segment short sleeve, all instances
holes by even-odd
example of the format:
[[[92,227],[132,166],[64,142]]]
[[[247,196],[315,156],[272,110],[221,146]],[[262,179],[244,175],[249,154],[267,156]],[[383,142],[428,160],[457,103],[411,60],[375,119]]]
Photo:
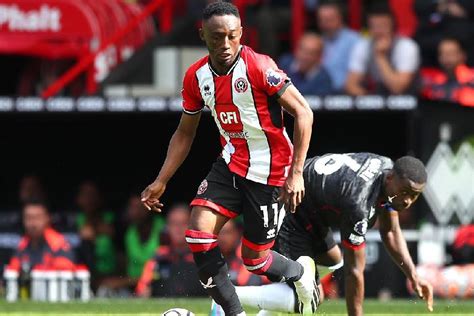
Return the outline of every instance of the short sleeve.
[[[367,73],[367,67],[369,55],[369,41],[366,39],[360,39],[355,45],[353,50],[349,58],[349,63],[348,68],[349,72],[360,73]]]
[[[262,88],[267,95],[272,96],[274,95],[281,96],[289,85],[291,84],[291,81],[283,70],[279,69],[275,62],[271,58],[267,56],[261,55],[263,57],[254,64],[259,68],[259,79]]]
[[[396,46],[393,57],[393,62],[395,69],[399,72],[407,72],[412,73],[416,72],[420,64],[419,48],[415,42],[410,39],[404,38],[399,40],[398,44]]]
[[[349,215],[344,216],[341,222],[341,237],[342,245],[348,248],[356,250],[364,246],[365,242],[365,238],[369,224],[364,212],[362,210],[354,209],[348,210],[342,213]]]
[[[204,105],[199,89],[196,77],[194,71],[188,70],[185,75],[183,80],[182,95],[182,106],[185,113],[193,115],[198,113],[202,110]]]

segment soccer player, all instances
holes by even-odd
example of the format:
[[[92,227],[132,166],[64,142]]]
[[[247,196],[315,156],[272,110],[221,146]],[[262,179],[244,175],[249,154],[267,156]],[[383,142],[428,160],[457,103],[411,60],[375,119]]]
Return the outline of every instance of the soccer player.
[[[248,47],[240,44],[242,29],[238,11],[234,5],[226,2],[214,2],[203,10],[203,25],[199,35],[207,46],[209,54],[192,65],[185,74],[182,93],[183,99],[183,113],[179,125],[170,142],[166,159],[156,180],[142,192],[142,200],[148,208],[159,211],[163,205],[159,200],[165,189],[167,183],[188,154],[196,132],[202,110],[205,106],[210,109],[221,135],[222,155],[213,165],[210,172],[200,185],[194,200],[189,229],[186,233],[186,239],[192,251],[202,284],[213,299],[223,307],[226,315],[245,315],[228,275],[228,269],[217,243],[217,235],[228,219],[243,214],[244,224],[242,258],[249,271],[266,276],[273,281],[287,280],[294,283],[302,311],[311,312],[313,300],[315,267],[312,258],[306,257],[291,261],[271,249],[277,233],[277,224],[285,212],[283,204],[292,212],[304,197],[303,167],[311,135],[312,125],[312,112],[305,100],[287,77],[268,56],[258,54]],[[286,133],[283,122],[282,108],[295,117],[294,149]]]
[[[306,160],[304,171],[304,179],[307,190],[305,197],[295,213],[286,215],[274,248],[290,258],[296,258],[300,256],[310,256],[319,264],[325,266],[344,266],[345,278],[345,293],[348,316],[363,315],[365,253],[364,248],[367,229],[373,226],[378,218],[381,239],[390,255],[409,280],[413,289],[419,296],[427,301],[428,309],[432,311],[433,299],[432,286],[418,276],[399,225],[398,212],[405,211],[415,202],[423,190],[427,180],[427,174],[423,162],[413,157],[405,156],[393,162],[389,158],[370,153],[352,153],[348,154],[330,154]],[[271,284],[258,287],[237,287],[237,293],[243,303],[269,310],[293,312],[294,296],[292,289],[288,286],[280,284]],[[331,226],[339,227],[344,254],[342,258],[340,249],[333,239]]]

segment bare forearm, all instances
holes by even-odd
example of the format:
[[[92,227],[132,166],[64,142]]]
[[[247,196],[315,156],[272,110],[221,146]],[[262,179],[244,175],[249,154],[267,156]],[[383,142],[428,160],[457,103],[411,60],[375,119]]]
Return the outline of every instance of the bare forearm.
[[[295,117],[295,124],[293,137],[294,147],[294,151],[292,165],[291,169],[293,173],[302,173],[304,164],[309,146],[310,141],[312,132],[313,116],[311,109],[307,109],[303,110]]]
[[[383,234],[382,235],[382,239],[386,248],[393,260],[402,271],[409,280],[412,281],[416,279],[416,270],[410,254],[405,240],[400,229],[396,229]]]
[[[345,289],[346,293],[345,295],[346,299],[347,311],[349,316],[359,316],[363,315],[363,310],[364,288],[364,277],[362,272],[358,271],[346,271],[345,276]]]
[[[167,183],[181,165],[187,156],[190,150],[194,137],[186,134],[182,132],[178,129],[174,134],[171,139],[169,144],[166,158],[164,163],[157,177],[157,181]]]
[[[388,88],[391,93],[396,94],[400,94],[404,92],[408,88],[409,82],[401,79],[399,74],[393,69],[387,57],[385,56],[376,56],[375,60],[378,66],[381,76],[384,85]]]

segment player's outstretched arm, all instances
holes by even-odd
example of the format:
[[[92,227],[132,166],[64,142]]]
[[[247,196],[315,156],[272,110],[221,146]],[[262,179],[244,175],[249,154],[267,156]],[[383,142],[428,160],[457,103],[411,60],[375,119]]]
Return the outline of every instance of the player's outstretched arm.
[[[346,248],[344,252],[344,262],[345,284],[345,293],[348,316],[363,316],[364,284],[365,254],[365,246],[358,249],[352,249]]]
[[[280,198],[286,205],[286,209],[294,212],[296,208],[301,202],[304,196],[305,192],[303,177],[303,168],[307,153],[311,137],[313,121],[313,113],[307,102],[297,89],[291,84],[281,96],[278,100],[281,106],[295,118],[293,139],[294,147],[294,151],[292,163],[288,177],[282,189]]]
[[[164,192],[168,182],[185,159],[189,152],[194,139],[201,115],[200,113],[192,115],[183,113],[179,124],[169,143],[166,159],[155,181],[148,186],[142,193],[142,201],[147,208],[160,212],[163,205],[159,200],[159,199]]]
[[[402,271],[411,283],[413,289],[419,297],[425,299],[427,303],[427,307],[429,311],[433,311],[433,290],[431,284],[423,280],[420,280],[416,272],[416,269],[408,249],[406,241],[402,233],[399,223],[398,213],[394,211],[389,212],[384,210],[379,216],[380,229],[379,229],[382,241],[393,260]]]

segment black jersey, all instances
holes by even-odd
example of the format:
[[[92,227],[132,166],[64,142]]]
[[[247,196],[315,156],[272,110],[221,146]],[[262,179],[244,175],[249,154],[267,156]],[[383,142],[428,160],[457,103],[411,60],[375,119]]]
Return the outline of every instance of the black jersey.
[[[309,159],[305,162],[304,175],[306,193],[305,197],[295,213],[295,218],[308,230],[317,230],[318,235],[324,235],[324,230],[336,225],[340,227],[342,244],[352,248],[359,248],[365,241],[365,236],[367,229],[373,226],[376,220],[377,204],[378,197],[383,184],[384,170],[393,168],[393,161],[386,157],[370,153],[349,153],[347,154],[329,154]]]

